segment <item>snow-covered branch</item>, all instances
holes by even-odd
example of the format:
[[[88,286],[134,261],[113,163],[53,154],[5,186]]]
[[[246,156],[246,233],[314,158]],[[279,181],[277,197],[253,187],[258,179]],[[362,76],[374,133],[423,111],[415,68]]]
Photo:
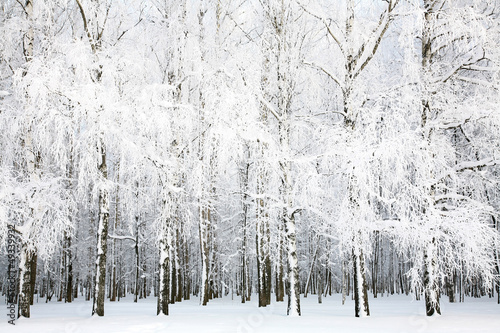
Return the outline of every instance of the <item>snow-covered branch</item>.
[[[257,95],[258,100],[265,106],[267,110],[271,112],[271,114],[275,117],[278,122],[282,123],[284,121],[275,109],[274,106],[267,101],[261,94]]]
[[[500,164],[500,160],[499,160],[492,158],[487,158],[477,161],[472,161],[462,162],[456,165],[455,167],[455,171],[457,172],[461,172],[467,170],[475,170],[481,168],[490,166],[494,166]]]
[[[317,63],[311,62],[303,61],[304,64],[311,67],[318,69],[324,73],[337,84],[342,91],[344,91],[344,86],[340,80],[330,71],[325,68],[325,66],[316,64]]]
[[[120,240],[130,240],[134,242],[134,243],[136,242],[136,238],[133,236],[127,236],[111,234],[108,234],[108,238]]]

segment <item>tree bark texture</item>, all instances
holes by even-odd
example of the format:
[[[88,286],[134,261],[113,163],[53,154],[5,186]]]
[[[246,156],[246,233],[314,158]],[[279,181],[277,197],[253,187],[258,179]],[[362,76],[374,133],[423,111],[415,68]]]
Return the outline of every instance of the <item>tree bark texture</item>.
[[[99,316],[104,316],[105,287],[106,269],[107,241],[108,235],[109,213],[108,190],[105,188],[99,188],[99,201],[98,203],[99,207],[98,218],[99,216],[97,235],[97,255],[95,281],[95,291],[93,303],[92,315],[96,314]],[[104,144],[101,139],[100,143],[101,159],[98,169],[103,180],[107,180],[107,175],[106,152]]]

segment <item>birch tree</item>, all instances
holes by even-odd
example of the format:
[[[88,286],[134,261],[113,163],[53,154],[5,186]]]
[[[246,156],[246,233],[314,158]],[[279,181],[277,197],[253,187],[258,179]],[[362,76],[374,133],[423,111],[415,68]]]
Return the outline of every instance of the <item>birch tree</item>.
[[[300,51],[301,37],[291,22],[300,22],[300,17],[295,17],[292,1],[279,2],[275,1],[261,1],[263,9],[264,32],[262,41],[263,45],[264,73],[261,101],[265,116],[263,120],[275,125],[268,125],[271,136],[276,138],[274,143],[279,152],[278,159],[280,184],[279,189],[279,203],[282,210],[278,214],[279,223],[283,224],[285,236],[288,271],[287,277],[289,286],[287,315],[294,316],[300,316],[300,290],[299,271],[297,251],[297,237],[295,217],[298,212],[297,206],[294,200],[292,165],[293,154],[290,134],[294,100],[296,83],[292,73]]]
[[[31,289],[32,273],[36,276],[36,272],[31,272],[32,267],[31,262],[36,262],[36,248],[28,249],[27,240],[23,240],[21,250],[21,256],[19,265],[20,277],[19,279],[20,283],[19,287],[20,293],[18,303],[19,316],[30,318],[30,307],[32,295]],[[34,145],[33,140],[32,129],[28,128],[25,141],[27,173],[29,178],[29,182],[35,183],[39,182],[40,178],[38,169],[39,159],[38,152]],[[34,54],[34,45],[35,41],[33,21],[33,1],[27,1],[24,7],[24,9],[29,26],[28,30],[25,35],[23,43],[24,47],[24,55],[27,62],[32,61]],[[31,215],[37,214],[39,209],[36,204],[31,207]],[[29,226],[25,225],[28,228],[23,233],[31,233]],[[28,235],[28,239],[35,235]]]
[[[45,81],[44,74],[52,55],[46,50],[45,39],[49,45],[58,34],[57,29],[50,29],[51,25],[58,26],[58,19],[62,15],[53,8],[34,1],[12,2],[2,4],[2,34],[7,38],[3,38],[0,56],[2,67],[10,72],[6,83],[9,90],[1,95],[11,102],[10,106],[3,105],[2,115],[12,120],[1,130],[11,137],[11,144],[3,145],[2,165],[13,178],[11,194],[7,200],[9,207],[7,211],[9,222],[18,235],[20,244],[18,316],[30,317],[30,306],[33,302],[35,288],[38,258],[47,259],[54,253],[56,243],[47,243],[47,237],[57,240],[68,226],[67,219],[61,217],[67,213],[70,202],[63,199],[66,195],[63,184],[59,157],[64,154],[65,149],[50,149],[50,145],[57,142],[57,136],[48,129],[53,127],[60,119],[53,109],[56,99],[44,85]],[[46,22],[39,19],[45,16]]]
[[[111,2],[92,1],[84,2],[77,0],[76,2],[81,22],[81,33],[86,42],[86,49],[81,50],[85,53],[80,55],[79,59],[85,59],[84,66],[80,63],[77,64],[77,70],[85,72],[90,80],[81,82],[86,85],[90,100],[85,100],[80,97],[73,96],[78,110],[83,115],[82,120],[87,127],[86,131],[89,135],[86,149],[97,152],[93,154],[84,153],[80,164],[81,168],[79,172],[82,175],[91,175],[86,179],[82,179],[82,184],[93,183],[98,207],[97,236],[97,254],[95,278],[95,288],[92,314],[103,316],[104,310],[107,247],[110,210],[109,196],[111,183],[108,177],[108,166],[110,153],[108,151],[109,143],[107,143],[112,132],[104,127],[106,123],[116,128],[113,99],[119,96],[119,89],[109,89],[108,85],[113,82],[114,78],[112,74],[114,69],[111,64],[105,61],[109,55],[110,49],[103,46],[107,37],[116,44],[134,26],[120,27],[120,20],[125,13],[120,10],[120,5],[112,6]],[[118,15],[111,21],[110,16],[116,6]],[[91,159],[95,159],[95,170],[91,166]],[[111,22],[117,25],[112,27]]]
[[[443,170],[443,166],[432,161],[437,159],[439,146],[448,135],[448,131],[457,129],[464,144],[473,144],[467,134],[468,128],[466,123],[488,112],[489,104],[482,106],[475,104],[474,98],[479,99],[490,94],[483,95],[482,89],[492,92],[489,81],[495,71],[489,58],[491,50],[485,40],[488,34],[487,30],[492,28],[487,16],[494,15],[494,5],[488,2],[480,4],[473,1],[424,1],[422,9],[421,25],[421,94],[422,102],[421,123],[424,146],[434,168],[430,170],[429,179],[436,179],[427,190],[429,194],[429,202],[423,213],[426,219],[442,219],[441,222],[433,222],[430,227],[430,235],[424,248],[424,273],[423,280],[427,315],[441,314],[439,298],[440,293],[438,275],[438,248],[442,247],[438,233],[447,227],[443,223],[454,214],[463,214],[467,219],[481,221],[482,218],[473,217],[478,211],[467,206],[476,200],[453,187],[453,177],[461,177],[461,173],[466,170],[472,170],[479,165],[496,165],[496,161],[490,158],[486,164],[483,159],[489,156],[480,156],[478,151],[475,156],[460,156],[450,174]],[[466,119],[451,108],[450,103],[466,104],[472,112]],[[471,96],[457,96],[458,100],[450,100],[450,96],[458,93],[452,92],[455,86],[470,92]],[[488,265],[488,253],[483,253],[486,257],[481,260],[482,264]],[[471,157],[480,161],[462,161]],[[491,241],[491,236],[486,236],[484,242]],[[480,231],[484,227],[478,222],[477,227]],[[447,92],[447,97],[442,96],[441,92]],[[479,35],[477,31],[483,31],[483,36]],[[451,150],[459,148],[451,146]]]
[[[358,4],[350,0],[346,0],[340,19],[328,17],[324,14],[299,2],[305,11],[320,22],[333,46],[331,59],[338,59],[338,63],[317,63],[313,60],[306,59],[305,63],[327,76],[332,84],[336,86],[341,95],[340,111],[334,111],[342,116],[345,129],[346,142],[353,144],[349,147],[351,155],[359,157],[362,152],[358,150],[363,145],[362,140],[363,129],[360,123],[361,113],[370,111],[363,108],[365,101],[361,96],[364,90],[361,81],[368,66],[377,53],[385,35],[394,19],[395,12],[399,1],[381,1],[371,7]],[[360,201],[366,199],[366,193],[362,192],[362,188],[360,179],[367,170],[347,157],[347,196],[346,200],[348,219],[347,223],[350,227],[351,233],[350,237],[354,282],[355,317],[369,316],[369,311],[365,265],[365,257],[363,250],[365,241],[363,221],[366,217],[366,209],[370,210],[368,203]],[[377,21],[369,21],[371,17],[365,13],[372,8],[380,13]],[[368,34],[363,33],[360,29],[367,29],[361,25],[365,24],[369,27]]]
[[[99,178],[97,182],[98,200],[97,253],[95,280],[95,288],[93,302],[92,315],[104,316],[105,285],[106,269],[107,244],[109,217],[109,190],[105,184],[108,178],[107,153],[104,141],[104,134],[102,130],[97,133],[96,143],[97,155],[97,166]],[[102,4],[97,1],[91,1],[84,6],[80,0],[76,0],[78,5],[83,25],[83,32],[88,41],[89,46],[93,57],[93,68],[90,70],[91,80],[99,85],[102,79],[102,65],[99,64],[99,52],[101,48],[103,35],[105,30],[105,25],[111,4],[107,3]],[[99,118],[99,110],[94,110]],[[98,108],[104,107],[99,104]]]

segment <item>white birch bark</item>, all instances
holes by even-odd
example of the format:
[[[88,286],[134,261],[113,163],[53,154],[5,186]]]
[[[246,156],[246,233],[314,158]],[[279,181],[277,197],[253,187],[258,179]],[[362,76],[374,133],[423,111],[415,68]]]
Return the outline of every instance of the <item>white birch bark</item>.
[[[171,203],[170,200],[165,199],[163,202],[163,215],[160,227],[161,232],[159,244],[160,250],[159,273],[159,288],[157,304],[157,315],[169,315],[169,310],[168,306],[170,299],[170,254],[172,245],[171,242],[171,217],[169,204]]]
[[[109,190],[107,189],[105,184],[101,184],[99,189],[98,214],[97,247],[96,271],[95,280],[95,291],[93,303],[92,315],[104,316],[105,287],[106,269],[107,243],[109,219]],[[99,172],[103,182],[107,180],[107,171],[106,152],[102,138],[100,141],[100,159],[98,166]]]
[[[19,277],[18,316],[30,318],[31,288],[31,277],[30,264],[35,251],[30,248],[29,242],[30,242],[33,219],[36,218],[38,208],[35,203],[31,203],[29,208],[30,210],[29,218],[24,223],[21,234],[22,243],[21,248],[21,255],[19,263]],[[32,131],[32,122],[29,116],[27,118],[27,130],[24,143],[26,155],[26,162],[28,181],[36,185],[40,179],[37,170],[37,158],[33,142]],[[34,55],[34,42],[35,40],[33,22],[33,0],[28,0],[25,5],[26,18],[29,26],[23,41],[25,61],[30,62]]]
[[[423,143],[424,150],[428,155],[433,156],[432,152],[430,152],[430,145],[432,138],[432,131],[429,122],[432,116],[432,104],[430,88],[432,56],[432,34],[431,21],[434,14],[432,10],[435,1],[429,0],[425,0],[423,5],[424,7],[424,16],[421,39],[422,51],[422,104],[421,123]],[[433,235],[431,240],[425,246],[424,252],[423,283],[427,317],[436,314],[440,315],[439,292],[439,285],[437,280],[436,259],[437,254],[436,243],[436,239]],[[427,190],[430,199],[429,206],[434,202],[435,190],[433,184]],[[431,216],[432,206],[423,208],[424,219]],[[429,179],[433,179],[433,171],[431,170],[429,175]],[[434,233],[436,229],[432,228],[429,232]]]

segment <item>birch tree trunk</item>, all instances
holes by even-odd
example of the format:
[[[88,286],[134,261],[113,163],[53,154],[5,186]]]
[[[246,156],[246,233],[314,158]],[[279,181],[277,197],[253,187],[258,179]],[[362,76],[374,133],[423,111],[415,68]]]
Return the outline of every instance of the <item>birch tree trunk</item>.
[[[177,214],[175,221],[176,221],[175,226],[176,224],[175,233],[175,259],[176,265],[175,263],[176,272],[175,270],[176,280],[175,289],[176,291],[174,295],[174,302],[182,302],[184,283],[184,277],[185,273],[183,270],[183,266],[182,262],[183,258],[182,237],[182,224],[179,220],[178,216],[179,212],[177,210],[176,214]]]
[[[266,195],[268,190],[268,167],[265,161],[266,152],[268,148],[268,144],[257,139],[257,146],[255,156],[258,156],[256,187],[257,191],[256,209],[256,237],[257,271],[258,307],[264,307],[270,304],[271,277],[270,272],[271,268],[269,254],[270,254],[269,245],[270,233],[268,206]],[[264,98],[268,100],[271,98],[268,78],[270,67],[269,51],[266,49],[263,64],[263,73],[261,76],[261,82],[263,89]],[[268,120],[267,111],[264,105],[260,105],[260,121],[266,126],[268,126]]]
[[[432,24],[433,8],[436,1],[428,0],[424,0],[424,20],[422,30],[421,42],[422,48],[422,89],[423,93],[422,100],[421,124],[424,143],[424,147],[428,150],[432,139],[432,131],[428,125],[428,120],[432,117],[431,101],[430,82],[432,58]],[[427,317],[436,314],[441,315],[440,309],[439,298],[440,292],[436,274],[437,257],[436,238],[432,235],[432,240],[427,244],[424,250],[424,264],[423,283]],[[428,190],[432,202],[435,194],[434,184]],[[429,213],[431,207],[425,207],[423,213],[425,215]],[[428,178],[432,180],[432,173]],[[436,232],[431,229],[431,233]]]
[[[288,299],[287,315],[292,316],[301,316],[300,301],[300,286],[296,236],[295,216],[296,212],[293,201],[293,192],[291,176],[291,162],[288,160],[280,161],[282,182],[282,197],[284,201],[283,218],[286,238],[288,271],[289,292]],[[280,94],[283,99],[279,101],[279,105],[284,108],[282,114],[283,118],[279,124],[280,146],[285,155],[287,159],[292,156],[290,148],[289,110],[285,109],[290,105],[286,99],[291,97],[283,95],[288,84],[282,81],[283,87]],[[279,75],[285,81],[287,76],[284,72]]]
[[[355,317],[365,317],[370,315],[368,300],[368,296],[364,258],[359,236],[355,236],[353,240],[354,245],[352,250],[352,254],[354,282]]]
[[[239,291],[241,296],[241,303],[245,303],[247,300],[247,292],[248,276],[247,272],[248,270],[247,266],[248,264],[247,244],[248,240],[247,231],[248,226],[247,225],[249,203],[248,202],[248,190],[250,162],[246,161],[241,163],[239,172],[240,176],[240,183],[242,208],[241,219],[241,227],[242,233],[240,250],[241,262]],[[249,150],[246,146],[247,154],[245,155],[249,155]]]
[[[210,270],[209,261],[208,234],[209,230],[208,231],[210,220],[210,208],[202,206],[200,208],[200,213],[199,234],[200,242],[201,258],[202,268],[201,275],[202,273],[201,286],[201,305],[206,306],[209,300],[209,268]]]
[[[139,244],[139,217],[138,213],[136,213],[135,220],[135,238],[135,242],[134,246],[135,258],[136,259],[135,264],[135,273],[134,292],[134,303],[137,303],[138,299],[139,287],[140,263]]]
[[[284,239],[284,234],[283,225],[278,225],[278,234],[279,240],[278,259],[276,265],[276,281],[275,290],[276,302],[284,302],[285,289],[284,274],[284,269],[283,265],[284,261],[284,246],[285,248]]]
[[[296,36],[292,32],[292,22],[294,23],[292,3],[288,1],[277,1],[269,0],[262,2],[264,13],[263,54],[262,97],[264,101],[261,106],[264,117],[262,121],[271,123],[271,119],[267,120],[267,113],[272,114],[277,123],[277,135],[279,147],[281,154],[279,161],[280,168],[279,173],[281,180],[279,192],[282,208],[280,220],[285,234],[286,251],[288,268],[288,301],[287,314],[291,316],[300,316],[301,312],[300,305],[300,287],[297,251],[295,216],[297,211],[294,207],[291,163],[292,153],[290,145],[290,124],[292,113],[292,104],[295,82],[292,75],[292,55],[289,53],[295,50],[294,44]],[[270,269],[269,271],[269,284],[270,280]]]
[[[67,270],[66,291],[65,302],[71,303],[74,297],[73,291],[74,287],[74,282],[73,261],[74,259],[72,247],[72,235],[68,232],[64,233],[66,244]],[[71,146],[69,154],[69,160],[67,168],[68,186],[68,190],[73,192],[74,190],[73,180],[74,164],[73,140],[71,138],[70,142]],[[74,218],[73,214],[75,214],[71,208],[68,215],[68,219],[71,225],[73,225]]]
[[[116,253],[117,245],[116,239],[113,238],[111,244],[112,248],[111,255],[111,268],[110,287],[109,285],[110,290],[109,297],[111,302],[116,301],[117,297],[117,257]],[[119,199],[120,192],[120,188],[119,184],[116,188],[115,200],[115,204],[114,221],[113,230],[114,234],[116,234],[121,221],[120,208],[120,197]],[[119,181],[120,167],[120,162],[115,165],[115,170],[117,177],[116,183],[120,182]],[[137,200],[138,192],[136,192],[136,202]],[[136,181],[135,185],[138,187],[138,183]],[[136,223],[138,223],[137,218],[136,219]]]
[[[71,245],[71,236],[67,236],[66,238],[67,246],[66,252],[67,260],[66,258],[67,264],[67,270],[66,287],[66,291],[65,302],[70,303],[72,302],[73,296],[73,259]]]
[[[269,190],[268,185],[269,168],[265,161],[266,153],[269,148],[268,143],[258,139],[256,147],[255,155],[258,161],[256,169],[257,174],[256,183],[257,194],[256,205],[256,246],[258,306],[265,307],[270,304],[271,277],[269,274],[271,269],[269,256],[270,252],[268,243],[270,228],[269,224],[268,199],[266,196]],[[269,29],[263,39],[262,48],[263,56],[262,65],[261,84],[263,97],[266,101],[270,101],[273,97],[273,87],[271,87],[272,63],[272,51],[269,43],[273,37],[272,36],[273,31]],[[260,103],[260,109],[259,120],[265,127],[269,127],[268,111],[264,103]],[[265,9],[270,11],[270,8]]]
[[[355,307],[355,317],[365,317],[370,315],[368,300],[368,292],[365,267],[365,258],[363,254],[362,230],[357,221],[351,221],[354,227],[352,241],[352,252],[353,274],[353,283]],[[360,213],[360,209],[359,205],[360,195],[357,182],[358,182],[357,178],[354,174],[355,170],[352,170],[352,173],[348,190],[349,194],[349,199],[351,212],[354,219],[359,219]],[[349,125],[353,126],[355,125],[355,121],[351,121]]]
[[[437,265],[436,260],[437,254],[436,239],[433,237],[432,241],[428,244],[427,248],[424,253],[424,289],[426,309],[426,316],[432,316],[435,314],[441,315],[440,306],[440,294],[437,270]]]
[[[258,197],[257,201],[256,224],[256,238],[257,270],[258,303],[258,307],[264,307],[270,304],[270,297],[271,281],[270,270],[269,245],[269,214],[268,216],[266,201],[264,197],[266,193],[265,186],[266,178],[265,166],[263,162],[260,162],[259,174],[257,181],[257,191]],[[264,144],[259,141],[259,155],[263,157],[264,151]]]
[[[19,263],[19,285],[18,308],[18,317],[30,318],[30,307],[33,297],[32,293],[33,289],[31,283],[35,283],[36,273],[36,264],[32,265],[33,261],[36,260],[36,249],[29,247],[29,240],[31,236],[31,228],[32,220],[35,216],[37,208],[33,202],[30,206],[30,215],[28,220],[24,221],[22,236],[23,240],[21,246],[21,257]],[[35,183],[39,181],[39,176],[37,170],[37,156],[33,142],[31,124],[28,118],[28,127],[24,143],[26,154],[26,161],[28,181]],[[30,62],[33,58],[34,54],[34,44],[35,40],[33,22],[33,0],[27,0],[24,7],[27,21],[28,21],[28,29],[24,36],[23,45],[23,49],[26,63]],[[31,270],[34,266],[35,271]],[[23,76],[27,73],[24,71]]]
[[[60,303],[65,296],[65,286],[66,288],[64,281],[66,281],[66,248],[67,244],[65,238],[63,241],[63,247],[61,252],[60,263],[59,271],[60,277],[58,283],[58,294],[57,301]]]
[[[163,208],[164,212],[167,211],[163,219],[163,223],[161,227],[160,244],[159,280],[159,288],[157,308],[157,315],[161,314],[165,315],[169,314],[168,306],[170,298],[170,249],[171,245],[170,228],[170,216],[167,205],[169,201],[165,200],[163,202]]]
[[[97,246],[96,273],[94,280],[95,286],[92,315],[104,316],[105,285],[108,229],[109,219],[109,191],[105,183],[108,179],[107,154],[103,131],[100,131],[97,140],[97,147],[99,156],[99,160],[97,164],[99,177],[97,189],[98,193],[98,215]],[[99,6],[100,4],[98,0],[91,0],[91,8],[90,12],[86,11],[80,0],[76,0],[79,9],[83,24],[84,32],[87,36],[90,47],[96,63],[98,62],[98,52],[101,47],[103,34],[109,11],[109,6],[107,9],[102,27],[99,22]],[[93,78],[93,82],[99,85],[102,80],[102,67],[97,65],[95,69],[90,69]],[[97,110],[98,115],[103,110]],[[88,16],[89,13],[92,17]]]
[[[212,187],[212,174],[211,170],[212,166],[213,158],[211,151],[210,143],[207,143],[207,139],[206,128],[211,126],[207,121],[207,114],[206,103],[204,93],[204,87],[199,87],[199,126],[200,126],[198,138],[199,141],[198,152],[199,165],[201,169],[200,189],[199,206],[199,235],[201,262],[201,283],[200,302],[202,306],[206,306],[210,298],[210,268],[211,270],[210,260],[212,256],[210,246],[210,235],[212,219],[212,204],[210,196]],[[198,10],[198,22],[200,31],[198,40],[201,51],[200,63],[204,64],[206,60],[205,21],[205,16],[208,10],[208,6],[206,1],[201,1]]]
[[[105,287],[106,269],[107,241],[108,236],[109,214],[108,189],[101,187],[99,189],[98,210],[97,251],[96,269],[95,280],[95,291],[93,303],[92,315],[104,316]],[[107,175],[106,152],[103,140],[101,138],[100,143],[100,153],[101,159],[98,168],[100,175],[103,180],[107,180]]]
[[[287,315],[292,316],[301,316],[300,301],[300,287],[298,263],[296,238],[295,221],[294,212],[291,213],[287,212],[285,218],[285,227],[287,242],[288,271],[289,292],[288,299]]]
[[[23,242],[21,249],[21,254],[19,264],[19,284],[18,307],[18,317],[30,318],[31,291],[31,267],[30,263],[34,254],[31,250],[28,249],[27,245]]]

